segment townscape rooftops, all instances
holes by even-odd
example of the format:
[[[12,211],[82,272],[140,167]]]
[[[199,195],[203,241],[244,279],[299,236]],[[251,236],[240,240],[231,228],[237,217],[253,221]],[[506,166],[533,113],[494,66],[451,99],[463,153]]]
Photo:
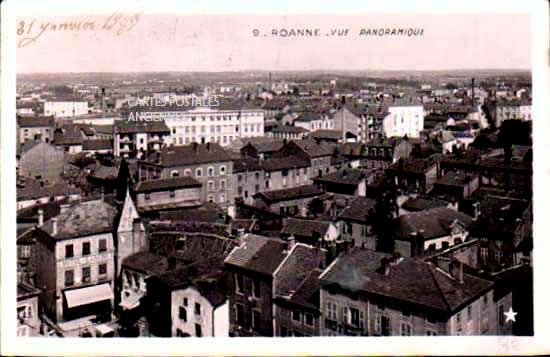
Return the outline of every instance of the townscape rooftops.
[[[292,218],[288,218],[284,223],[281,234],[286,235],[291,235],[299,237],[313,237],[314,233],[320,234],[319,239],[323,239],[328,231],[330,226],[329,222],[315,220],[303,219]]]
[[[249,172],[260,171],[261,169],[261,164],[259,159],[255,158],[237,158],[233,159],[233,173],[245,172]]]
[[[297,140],[291,141],[294,143],[302,150],[309,155],[310,158],[316,158],[326,156],[330,156],[333,152],[332,146],[330,144],[322,142],[318,144],[315,140],[309,139],[304,139],[302,140]]]
[[[64,211],[55,217],[57,220],[57,233],[53,234],[53,220],[51,219],[46,222],[39,229],[45,232],[54,239],[59,240],[86,236],[103,233],[111,233],[114,231],[115,219],[117,215],[117,209],[102,200],[95,200],[86,202],[74,203]]]
[[[442,177],[435,181],[435,184],[449,186],[462,187],[470,182],[474,178],[461,172],[455,172],[449,171]]]
[[[285,253],[286,243],[279,239],[265,237],[252,234],[245,235],[245,241],[242,246],[236,247],[225,260],[225,264],[236,266],[248,270],[272,276],[275,271],[286,255]]]
[[[414,198],[412,197],[406,200],[401,206],[401,208],[410,211],[418,211],[427,210],[433,208],[442,207],[446,207],[449,203],[445,201],[430,197],[426,196],[427,197],[420,197]]]
[[[261,197],[266,201],[271,203],[283,201],[303,198],[316,196],[320,195],[324,192],[315,185],[304,185],[291,188],[269,191],[260,192],[254,195],[254,198]]]
[[[113,143],[111,139],[97,139],[93,140],[83,140],[82,143],[82,150],[84,151],[91,150],[89,151],[102,150],[112,150],[113,148]]]
[[[377,200],[370,198],[360,196],[353,199],[349,205],[338,215],[338,218],[343,220],[354,221],[363,223],[367,221],[367,216],[370,210],[374,209]]]
[[[42,187],[40,181],[27,178],[25,181],[24,185],[18,185],[17,190],[17,200],[22,201],[41,198],[46,197],[77,194],[80,194],[81,190],[63,182],[45,183]]]
[[[247,145],[249,144],[255,148],[258,153],[271,153],[277,151],[283,147],[284,141],[282,140],[268,138],[262,137],[255,138],[250,138],[246,139]]]
[[[55,120],[53,116],[37,116],[29,117],[19,116],[17,119],[17,123],[20,128],[43,127],[47,127],[51,128],[55,127]]]
[[[311,166],[309,161],[296,156],[287,156],[289,157],[272,158],[265,160],[261,162],[261,166],[264,170],[269,172],[272,171],[278,171],[299,168],[309,167]]]
[[[146,133],[164,133],[169,134],[170,130],[166,124],[162,121],[147,121],[117,120],[114,125],[114,129],[115,133],[123,134]]]
[[[341,130],[325,129],[319,129],[314,131],[309,134],[309,137],[316,139],[338,140],[342,138],[342,134]]]
[[[389,272],[386,276],[381,270],[381,262],[383,258],[389,258],[386,254],[356,247],[351,249],[348,253],[341,256],[321,275],[321,286],[327,288],[333,285],[355,292],[362,291],[380,296],[389,297],[439,310],[451,314],[468,302],[484,293],[495,284],[491,281],[469,274],[465,270],[463,276],[463,283],[459,282],[449,274],[432,263],[426,262],[420,259],[405,257],[399,259],[397,263],[390,266]]]
[[[185,176],[180,177],[174,177],[162,179],[158,179],[143,181],[138,182],[135,189],[136,193],[143,193],[168,190],[175,189],[190,188],[195,187],[201,187],[202,185],[200,182],[191,177]]]
[[[159,255],[148,252],[139,252],[125,258],[122,263],[122,268],[127,267],[133,270],[149,275],[154,275],[162,273],[168,270],[168,258],[164,256]]]
[[[153,152],[147,157],[147,161],[165,167],[173,167],[218,162],[231,161],[230,155],[219,145],[215,143],[210,143],[202,144],[194,143],[189,145],[179,146],[164,147],[157,153]]]
[[[423,231],[422,235],[424,239],[431,239],[449,235],[451,231],[451,225],[457,220],[466,227],[470,226],[473,221],[471,217],[465,214],[446,207],[437,207],[403,215],[395,219],[394,235],[401,239],[412,240],[414,233],[419,234]]]
[[[189,207],[166,211],[159,212],[159,220],[167,220],[181,222],[199,222],[218,223],[222,220],[225,220],[225,212],[217,205],[215,203],[205,202],[201,206],[195,207]]]
[[[325,183],[339,184],[346,185],[358,185],[367,175],[359,169],[355,169],[345,168],[332,173],[328,174],[312,179],[314,182]]]
[[[391,165],[385,170],[392,171],[409,172],[411,173],[422,174],[432,167],[435,163],[429,163],[428,160],[422,159],[410,158],[405,159],[401,159],[397,162],[396,162]]]
[[[302,127],[284,125],[280,125],[272,129],[272,132],[277,133],[290,133],[299,134],[308,132],[308,130]]]

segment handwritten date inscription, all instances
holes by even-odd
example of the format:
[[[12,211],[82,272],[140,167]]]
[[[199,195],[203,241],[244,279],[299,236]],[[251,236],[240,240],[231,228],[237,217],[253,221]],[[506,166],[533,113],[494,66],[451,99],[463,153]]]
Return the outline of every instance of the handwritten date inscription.
[[[76,32],[80,31],[82,32],[105,31],[113,33],[118,36],[133,29],[139,20],[141,13],[132,14],[120,13],[115,13],[105,18],[91,20],[53,21],[41,21],[34,18],[27,21],[23,20],[18,21],[17,26],[17,33],[18,39],[17,44],[19,48],[27,46],[36,41],[48,32],[64,32],[62,31]]]

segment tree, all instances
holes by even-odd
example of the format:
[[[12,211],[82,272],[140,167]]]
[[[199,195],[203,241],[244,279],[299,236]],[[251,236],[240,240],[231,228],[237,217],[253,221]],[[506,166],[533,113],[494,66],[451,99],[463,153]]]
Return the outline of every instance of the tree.
[[[395,186],[386,180],[379,186],[379,190],[376,199],[376,203],[374,209],[368,214],[367,219],[372,226],[372,231],[376,238],[376,250],[384,252],[393,253],[394,249],[393,224],[394,217],[397,215],[397,196]]]

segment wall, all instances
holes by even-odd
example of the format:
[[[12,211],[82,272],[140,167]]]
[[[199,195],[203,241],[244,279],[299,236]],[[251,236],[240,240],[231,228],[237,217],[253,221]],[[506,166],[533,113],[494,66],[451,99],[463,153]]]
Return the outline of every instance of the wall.
[[[181,188],[174,190],[174,197],[171,197],[170,190],[162,191],[149,192],[149,199],[146,199],[147,193],[137,193],[137,205],[140,210],[147,207],[168,204],[176,204],[181,207],[186,206],[196,206],[201,200],[201,187],[192,187],[190,188]]]
[[[52,177],[59,177],[63,171],[64,161],[65,154],[62,149],[46,144],[38,144],[30,150],[24,153],[19,160],[19,172],[23,175],[35,176],[40,175],[45,178]]]
[[[214,311],[214,337],[229,337],[229,302],[227,299],[222,305],[217,307]]]
[[[177,336],[177,331],[178,329],[191,336],[196,337],[195,325],[197,324],[201,326],[202,337],[213,337],[213,310],[212,306],[206,298],[202,296],[196,288],[192,287],[186,287],[188,288],[173,290],[171,296],[172,337]],[[185,307],[187,314],[187,322],[186,322],[179,318],[179,313],[180,307]],[[196,303],[200,304],[200,315],[195,315],[195,305]],[[185,297],[187,298],[188,302],[186,308],[183,303]]]
[[[17,308],[24,307],[25,309],[25,317],[22,323],[18,318],[17,320],[17,336],[38,336],[40,328],[40,321],[38,317],[39,312],[38,307],[38,296],[34,296],[23,300],[17,300]]]

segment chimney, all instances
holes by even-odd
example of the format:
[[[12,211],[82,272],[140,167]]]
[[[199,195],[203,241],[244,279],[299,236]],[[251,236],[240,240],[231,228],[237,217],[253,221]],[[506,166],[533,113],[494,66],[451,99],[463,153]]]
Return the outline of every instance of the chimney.
[[[55,217],[51,219],[52,223],[52,236],[56,236],[57,234],[57,217]]]
[[[480,204],[479,202],[475,202],[474,204],[473,202],[474,215],[473,220],[477,220],[478,219],[480,214],[480,210],[479,208]]]
[[[43,209],[39,209],[38,212],[38,226],[42,226],[44,221],[44,213]]]
[[[461,285],[464,281],[463,280],[463,263],[459,261],[454,261],[450,264],[449,268],[451,276],[457,280]]]
[[[472,102],[471,106],[472,104],[472,109],[473,111],[475,106],[474,104],[474,100],[475,96],[474,92],[475,84],[475,80],[473,77],[471,80],[471,87],[472,93],[471,98]]]
[[[381,259],[381,270],[384,276],[388,276],[390,274],[391,268],[390,263],[390,259],[389,259],[385,257]]]

